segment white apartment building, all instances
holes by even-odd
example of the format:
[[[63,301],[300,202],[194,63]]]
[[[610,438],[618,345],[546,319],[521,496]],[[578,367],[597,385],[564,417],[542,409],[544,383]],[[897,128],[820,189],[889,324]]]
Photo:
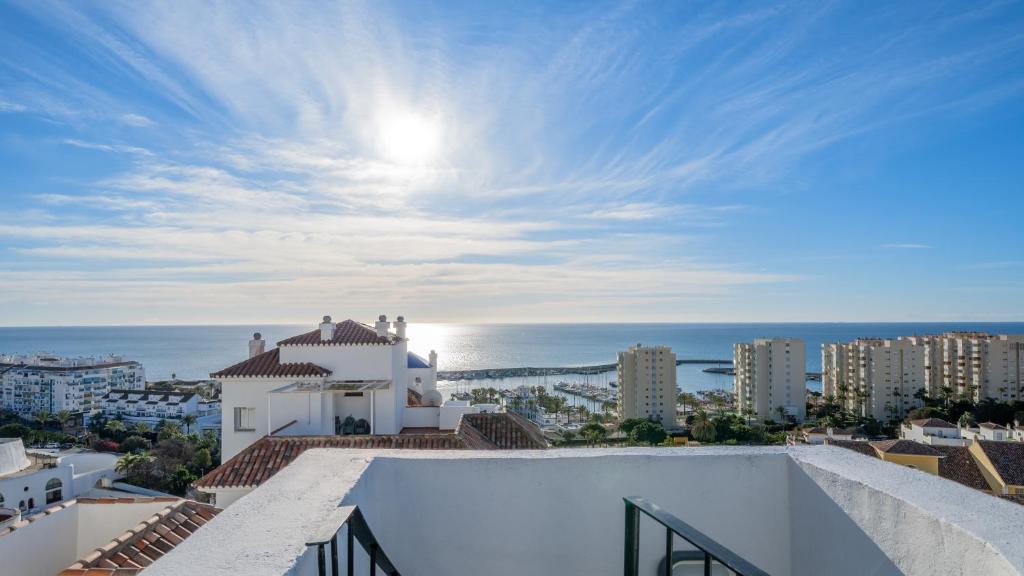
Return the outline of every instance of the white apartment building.
[[[46,354],[28,355],[0,355],[0,406],[13,411],[26,418],[39,411],[54,413],[65,410],[75,413],[93,414],[103,409],[102,398],[112,389],[143,389],[145,385],[145,371],[140,363],[126,360],[119,356],[64,358]]]
[[[913,396],[922,388],[929,396],[938,397],[946,389],[954,395],[967,395],[978,401],[987,397],[1005,401],[1024,398],[1024,335],[996,336],[979,333],[947,333],[939,335],[902,337],[895,339],[858,339],[848,343],[823,344],[822,352],[823,394],[835,396],[851,412],[881,420],[897,419],[922,403]]]
[[[669,347],[662,346],[646,347],[638,344],[618,354],[617,373],[617,382],[620,393],[620,415],[622,419],[643,418],[660,422],[667,428],[676,426],[677,387],[676,382],[676,357]]]
[[[409,352],[405,319],[400,315],[392,325],[382,314],[373,327],[351,320],[335,323],[326,315],[317,329],[279,342],[276,348],[266,351],[264,341],[258,332],[249,343],[249,358],[210,375],[222,385],[222,463],[265,436],[340,435],[357,434],[382,435],[399,434],[405,428],[444,430],[454,430],[462,414],[480,412],[482,407],[452,401],[444,402],[436,387],[437,355],[431,350],[428,360]]]
[[[108,392],[102,399],[102,407],[104,415],[111,420],[117,418],[133,422],[144,422],[155,425],[160,421],[168,419],[178,420],[187,415],[198,417],[206,414],[200,410],[207,405],[201,402],[198,394],[169,391],[147,390],[115,389]]]
[[[755,414],[758,420],[771,419],[780,421],[784,415],[801,423],[806,417],[806,379],[805,346],[803,340],[784,338],[762,338],[750,343],[738,343],[734,345],[734,390],[740,410]]]

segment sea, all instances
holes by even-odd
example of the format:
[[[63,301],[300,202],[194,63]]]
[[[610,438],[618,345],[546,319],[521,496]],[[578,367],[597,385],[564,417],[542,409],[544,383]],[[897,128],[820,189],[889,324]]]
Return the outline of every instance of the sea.
[[[410,350],[425,356],[433,349],[439,353],[439,370],[528,367],[559,367],[615,363],[616,353],[636,344],[670,346],[680,359],[712,359],[731,360],[733,344],[761,337],[786,337],[802,339],[806,345],[807,371],[821,371],[820,347],[824,343],[848,341],[858,337],[889,337],[957,331],[979,331],[1002,334],[1024,334],[1024,323],[963,323],[693,323],[607,324],[409,324]],[[315,329],[313,325],[202,326],[0,327],[0,353],[48,352],[68,356],[90,356],[115,354],[143,363],[148,380],[182,379],[192,380],[208,378],[209,374],[246,358],[249,338],[258,330],[271,346],[278,340]],[[523,385],[552,387],[557,381],[584,382],[606,388],[614,378],[614,373],[509,378],[438,383],[444,394],[482,386],[504,389]],[[732,387],[732,376],[704,372],[705,365],[680,364],[677,381],[682,390],[691,392]],[[820,382],[808,381],[808,388],[820,390]]]

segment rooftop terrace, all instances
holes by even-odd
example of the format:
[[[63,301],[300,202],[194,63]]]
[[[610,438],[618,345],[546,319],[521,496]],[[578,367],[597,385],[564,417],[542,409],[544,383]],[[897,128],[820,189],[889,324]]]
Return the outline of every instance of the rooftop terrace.
[[[340,529],[339,518],[346,506],[357,506],[386,554],[403,575],[462,574],[620,574],[624,558],[623,496],[642,496],[768,573],[857,575],[959,573],[1004,575],[1024,573],[1024,547],[1020,546],[1024,508],[944,479],[833,447],[745,447],[516,451],[507,452],[310,449],[146,570],[148,576],[190,573],[214,576],[243,572],[254,575],[317,574],[317,551],[306,543]],[[640,525],[639,573],[652,575],[665,555],[664,528],[645,518]],[[345,565],[346,553],[326,559]],[[674,548],[686,549],[678,538]]]

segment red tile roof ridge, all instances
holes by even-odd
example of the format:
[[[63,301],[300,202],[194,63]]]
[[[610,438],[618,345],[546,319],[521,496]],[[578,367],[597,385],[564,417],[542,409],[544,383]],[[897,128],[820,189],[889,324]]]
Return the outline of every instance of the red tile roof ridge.
[[[276,342],[278,346],[317,346],[340,345],[391,345],[398,341],[398,337],[390,333],[385,336],[378,335],[374,327],[348,319],[341,322],[336,323],[334,329],[331,340],[325,341],[321,339],[321,331],[317,329]]]
[[[249,358],[209,375],[213,378],[237,377],[241,378],[270,377],[289,378],[302,377],[314,377],[331,375],[332,371],[310,362],[294,363],[280,363],[280,348],[275,348],[266,352]]]

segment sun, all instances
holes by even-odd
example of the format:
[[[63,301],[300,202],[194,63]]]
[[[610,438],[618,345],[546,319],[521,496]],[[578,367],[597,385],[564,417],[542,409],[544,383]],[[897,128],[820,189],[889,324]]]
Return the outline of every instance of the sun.
[[[380,121],[378,138],[380,150],[387,160],[403,165],[419,166],[428,164],[437,158],[441,145],[441,125],[437,117],[411,112],[395,111],[384,116]]]

